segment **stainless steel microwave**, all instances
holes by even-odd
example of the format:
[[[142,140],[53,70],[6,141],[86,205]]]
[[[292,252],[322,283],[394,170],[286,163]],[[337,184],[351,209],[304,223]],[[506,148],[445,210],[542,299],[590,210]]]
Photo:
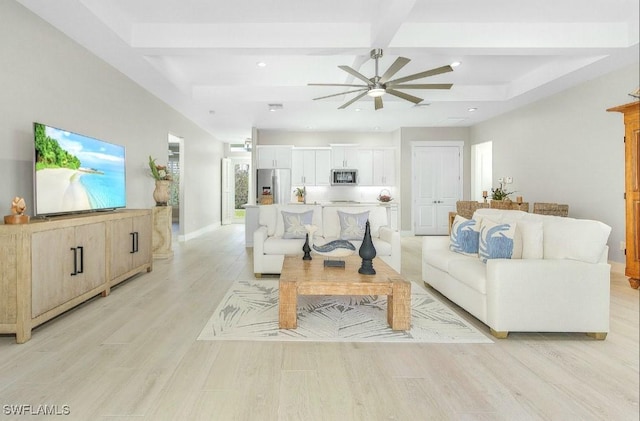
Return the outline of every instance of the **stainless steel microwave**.
[[[331,172],[331,185],[357,185],[358,169],[332,169]]]

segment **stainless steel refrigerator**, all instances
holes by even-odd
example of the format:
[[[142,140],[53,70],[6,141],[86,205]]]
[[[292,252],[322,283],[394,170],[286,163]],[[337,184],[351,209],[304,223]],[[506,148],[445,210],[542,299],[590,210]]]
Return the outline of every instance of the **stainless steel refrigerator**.
[[[273,203],[281,204],[290,202],[292,193],[291,188],[291,173],[290,169],[257,169],[256,187],[257,203],[260,203],[260,199],[263,193],[266,191],[273,195]]]

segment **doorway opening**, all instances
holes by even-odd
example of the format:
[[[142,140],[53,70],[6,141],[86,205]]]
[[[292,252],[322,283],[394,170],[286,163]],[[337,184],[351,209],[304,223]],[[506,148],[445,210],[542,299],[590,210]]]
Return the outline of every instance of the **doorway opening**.
[[[168,133],[168,152],[167,167],[171,174],[173,181],[170,188],[170,196],[168,205],[172,207],[172,230],[174,237],[183,235],[181,220],[183,206],[182,181],[183,180],[182,173],[184,167],[183,138]]]
[[[250,161],[248,160],[232,159],[234,174],[234,212],[232,220],[233,223],[245,223],[245,205],[248,204],[249,194]]]
[[[493,184],[492,179],[492,141],[471,145],[471,200],[478,201],[483,201],[482,191],[490,192]]]
[[[243,224],[245,221],[245,205],[247,205],[249,200],[249,179],[251,171],[251,160],[248,158],[234,158],[222,158],[222,224],[225,225],[235,223]]]

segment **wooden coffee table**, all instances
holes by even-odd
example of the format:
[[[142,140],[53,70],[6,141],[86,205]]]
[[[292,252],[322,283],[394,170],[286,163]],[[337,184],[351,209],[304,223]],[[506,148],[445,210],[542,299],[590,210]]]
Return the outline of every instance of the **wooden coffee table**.
[[[312,261],[305,261],[299,256],[286,256],[284,262],[279,281],[279,329],[297,329],[297,295],[388,295],[387,321],[393,330],[410,330],[411,308],[411,285],[381,259],[375,257],[373,265],[377,275],[362,275],[358,273],[362,260],[356,255],[345,258],[345,268],[331,267],[323,267],[324,258],[314,255]]]

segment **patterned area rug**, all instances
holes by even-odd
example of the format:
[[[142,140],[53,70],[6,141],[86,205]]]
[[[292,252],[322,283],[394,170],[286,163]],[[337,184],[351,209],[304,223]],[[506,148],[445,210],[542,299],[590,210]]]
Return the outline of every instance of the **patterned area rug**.
[[[200,334],[197,340],[250,340],[350,342],[399,342],[422,343],[494,343],[490,339],[461,318],[416,283],[412,282],[412,326],[410,331],[393,331],[386,322],[387,296],[299,296],[298,301],[298,328],[294,330],[278,329],[278,280],[252,280],[235,282],[229,290]]]

